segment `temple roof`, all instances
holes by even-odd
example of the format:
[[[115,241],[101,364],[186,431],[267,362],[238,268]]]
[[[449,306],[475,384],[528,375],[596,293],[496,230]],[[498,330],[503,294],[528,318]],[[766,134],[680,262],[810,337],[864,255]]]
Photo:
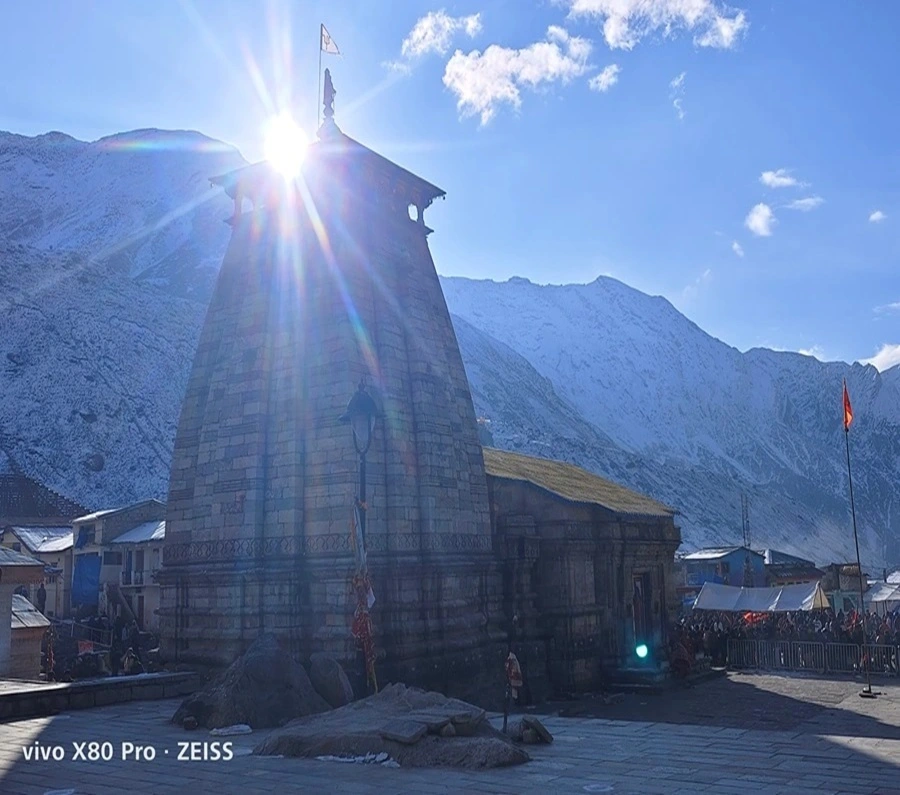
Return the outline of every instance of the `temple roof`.
[[[486,474],[498,478],[528,482],[569,501],[599,505],[617,514],[625,516],[640,516],[671,517],[677,512],[662,503],[598,476],[574,465],[553,460],[534,457],[488,448],[483,449]]]
[[[320,140],[309,145],[308,152],[303,165],[303,175],[308,179],[314,180],[334,174],[344,177],[366,174],[402,190],[410,202],[424,209],[437,198],[445,196],[445,191],[344,134],[333,122],[325,124],[320,132]],[[282,181],[282,177],[274,171],[268,162],[262,161],[210,179],[213,184],[223,187],[230,198],[234,199],[238,192],[248,197],[268,191],[274,180]],[[320,169],[326,169],[324,176]]]

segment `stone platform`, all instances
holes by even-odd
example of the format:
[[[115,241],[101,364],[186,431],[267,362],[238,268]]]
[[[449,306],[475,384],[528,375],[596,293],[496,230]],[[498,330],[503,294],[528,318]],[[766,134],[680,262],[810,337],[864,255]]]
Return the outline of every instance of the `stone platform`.
[[[94,678],[67,683],[19,680],[0,680],[0,721],[18,720],[22,718],[47,716],[70,710],[83,709],[139,700],[169,699],[186,695],[197,689],[200,683],[196,674],[189,672],[173,673],[156,673],[127,676]]]
[[[173,793],[218,791],[256,793],[312,792],[319,793],[502,793],[512,795],[559,793],[603,793],[755,795],[856,793],[870,795],[900,791],[900,686],[886,683],[877,702],[858,698],[859,683],[776,677],[730,675],[688,690],[648,698],[629,696],[599,718],[541,718],[554,737],[552,746],[527,746],[533,761],[513,768],[488,770],[409,769],[313,760],[252,756],[251,751],[268,733],[216,738],[204,732],[187,732],[167,723],[178,702],[161,701],[126,704],[0,725],[0,792],[35,795],[63,789],[75,795],[132,792]],[[179,742],[207,742],[232,740],[233,758],[228,761],[178,761]],[[117,758],[107,761],[72,761],[73,742],[112,742]],[[66,756],[61,762],[25,761],[22,749],[35,743],[63,746]],[[156,759],[142,762],[121,759],[121,744],[127,742],[154,746]]]

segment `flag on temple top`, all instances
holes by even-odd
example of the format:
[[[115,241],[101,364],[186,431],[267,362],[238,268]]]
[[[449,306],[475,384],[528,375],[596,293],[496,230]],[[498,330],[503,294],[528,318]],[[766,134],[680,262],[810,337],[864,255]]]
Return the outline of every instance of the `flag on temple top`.
[[[843,419],[845,431],[848,431],[853,418],[853,414],[848,391],[846,383],[844,379],[843,388],[843,413],[844,417]]]
[[[323,23],[320,26],[320,47],[321,51],[330,54],[340,55],[341,54],[338,47],[325,27]]]

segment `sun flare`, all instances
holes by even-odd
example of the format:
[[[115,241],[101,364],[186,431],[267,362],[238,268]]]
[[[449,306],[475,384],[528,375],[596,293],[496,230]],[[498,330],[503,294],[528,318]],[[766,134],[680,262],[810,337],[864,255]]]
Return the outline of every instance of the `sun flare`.
[[[299,175],[309,142],[308,136],[290,115],[283,114],[270,119],[266,126],[264,146],[265,158],[276,170],[286,178],[293,178]]]

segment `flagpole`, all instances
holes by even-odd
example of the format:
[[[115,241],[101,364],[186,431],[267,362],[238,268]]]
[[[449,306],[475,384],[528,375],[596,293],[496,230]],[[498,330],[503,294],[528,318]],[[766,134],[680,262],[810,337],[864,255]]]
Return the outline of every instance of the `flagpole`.
[[[868,648],[864,604],[863,574],[860,554],[853,492],[849,440],[849,425],[845,423],[845,431],[846,453],[852,520],[858,569],[860,602],[859,613],[861,617],[863,637],[863,655],[866,678],[866,685],[860,696],[866,698],[874,698],[876,694],[872,692],[870,673],[870,664]]]
[[[321,96],[322,55],[323,26],[320,22],[320,34],[318,64],[318,84],[316,100],[317,115],[316,130],[318,130],[320,123],[321,106],[319,101]]]

